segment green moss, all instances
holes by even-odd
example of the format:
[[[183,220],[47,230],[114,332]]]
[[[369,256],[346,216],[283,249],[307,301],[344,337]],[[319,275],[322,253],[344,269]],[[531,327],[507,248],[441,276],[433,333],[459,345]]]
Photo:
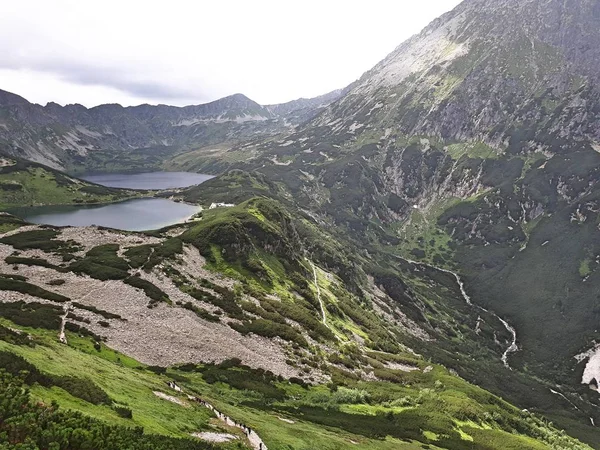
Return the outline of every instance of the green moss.
[[[580,262],[579,269],[579,273],[582,278],[586,277],[592,273],[592,271],[590,267],[590,261],[589,259],[585,259]]]

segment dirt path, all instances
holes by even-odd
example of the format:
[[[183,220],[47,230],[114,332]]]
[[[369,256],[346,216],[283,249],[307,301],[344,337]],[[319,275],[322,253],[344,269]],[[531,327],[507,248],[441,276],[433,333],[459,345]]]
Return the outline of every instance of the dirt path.
[[[59,341],[64,344],[68,344],[65,332],[65,328],[67,319],[67,317],[71,309],[71,302],[69,301],[70,302],[65,302],[63,307],[64,313],[64,314],[61,319],[61,323],[59,331]]]
[[[268,450],[264,442],[256,432],[242,423],[237,422],[230,417],[225,415],[207,401],[186,393],[188,400],[196,402],[215,413],[218,419],[226,425],[232,427],[238,428],[244,432],[253,450]],[[173,381],[168,383],[170,388],[177,392],[184,393],[184,391]],[[192,436],[200,437],[200,433],[192,433]],[[166,397],[171,397],[164,394],[160,393]],[[154,393],[158,395],[157,392]]]
[[[496,314],[478,305],[473,304],[470,297],[466,291],[463,281],[457,273],[446,269],[434,266],[429,264],[408,259],[403,257],[397,256],[399,258],[411,264],[430,268],[442,272],[453,275],[460,289],[463,298],[467,304],[487,313],[497,318],[511,335],[512,339],[511,343],[501,356],[501,360],[505,367],[512,370],[508,362],[508,357],[510,354],[518,351],[517,338],[516,330],[505,320]]]
[[[212,405],[204,400],[195,397],[188,394],[187,396],[190,401],[194,401],[214,412],[218,419],[222,422],[231,427],[235,427],[243,431],[251,446],[255,450],[269,450],[260,437],[255,431],[243,424],[237,422],[228,416],[220,412]]]

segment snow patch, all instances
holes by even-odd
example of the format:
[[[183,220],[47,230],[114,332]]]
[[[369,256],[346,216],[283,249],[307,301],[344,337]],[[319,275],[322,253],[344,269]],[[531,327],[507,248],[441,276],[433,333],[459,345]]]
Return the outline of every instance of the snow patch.
[[[598,390],[598,384],[600,381],[600,345],[596,344],[593,348],[574,357],[578,363],[588,360],[582,376],[581,383],[591,385],[594,390]]]

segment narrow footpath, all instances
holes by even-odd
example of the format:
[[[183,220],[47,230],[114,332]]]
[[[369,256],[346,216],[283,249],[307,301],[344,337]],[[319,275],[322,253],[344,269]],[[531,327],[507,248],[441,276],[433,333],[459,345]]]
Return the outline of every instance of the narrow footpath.
[[[66,323],[68,315],[71,309],[71,302],[69,301],[70,302],[65,302],[63,306],[64,314],[61,319],[61,323],[59,331],[59,335],[58,337],[60,342],[64,344],[68,344],[67,340],[65,330]]]
[[[217,410],[213,405],[202,399],[186,393],[188,400],[189,400],[197,403],[212,411],[220,421],[231,427],[235,427],[243,431],[253,450],[269,450],[258,434],[254,430],[242,423],[239,423],[223,413]],[[177,392],[183,393],[183,391],[176,383],[172,381],[168,383],[169,387]]]

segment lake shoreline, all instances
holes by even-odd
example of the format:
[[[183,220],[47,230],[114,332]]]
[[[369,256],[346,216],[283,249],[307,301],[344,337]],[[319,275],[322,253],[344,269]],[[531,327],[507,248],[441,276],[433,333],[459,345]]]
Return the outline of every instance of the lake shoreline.
[[[104,186],[132,191],[130,196],[109,201],[72,202],[60,204],[11,205],[1,209],[32,224],[66,227],[98,226],[126,231],[144,231],[155,230],[175,225],[190,223],[203,209],[201,204],[183,201],[175,196],[183,189],[200,184],[213,176],[200,174],[187,174],[188,178],[182,177],[182,172],[157,172],[155,176],[148,178],[145,172],[140,178],[132,179],[126,174],[111,174],[106,183],[119,184],[128,184],[125,188],[94,183]],[[136,189],[139,185],[147,186],[152,181],[162,186],[154,189]],[[170,187],[176,184],[194,183],[179,187]],[[160,188],[168,184],[169,188]]]

